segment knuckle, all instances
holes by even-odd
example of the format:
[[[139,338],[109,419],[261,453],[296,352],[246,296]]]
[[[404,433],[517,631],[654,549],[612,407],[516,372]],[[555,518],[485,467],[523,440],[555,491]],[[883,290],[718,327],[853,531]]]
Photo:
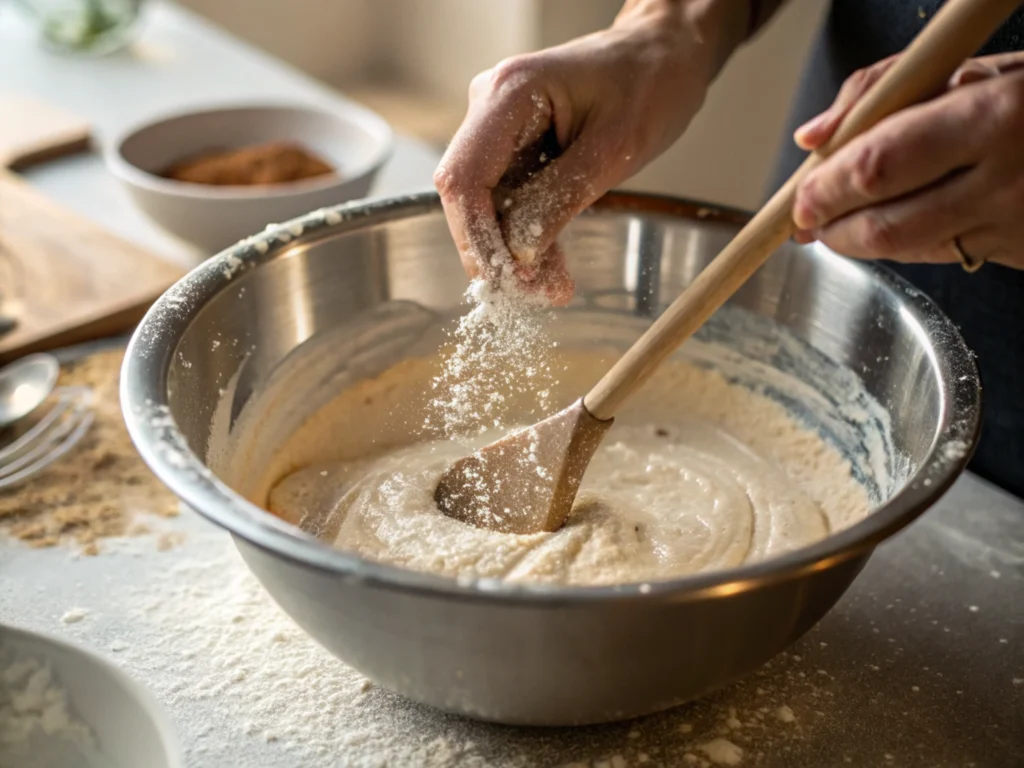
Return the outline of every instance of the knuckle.
[[[862,216],[861,237],[861,243],[865,250],[871,254],[878,256],[888,256],[897,253],[897,234],[895,229],[889,221],[877,213],[865,212]]]
[[[517,55],[503,60],[485,74],[489,77],[491,87],[495,90],[524,85],[535,73],[536,69],[533,57],[527,55]]]
[[[848,79],[855,85],[864,85],[871,77],[873,71],[871,67],[864,67],[854,71]]]
[[[878,143],[867,142],[861,145],[855,152],[852,159],[850,169],[850,183],[855,192],[866,198],[873,199],[879,195],[886,180],[887,171],[890,164],[890,153],[885,146]]]
[[[812,173],[801,183],[797,190],[795,205],[813,211],[819,210],[822,206],[821,194],[819,178],[816,174]]]
[[[869,84],[873,76],[871,68],[862,68],[855,71],[846,79],[841,87],[841,91],[848,95],[859,93]]]
[[[1019,144],[1021,130],[1024,126],[1024,92],[1019,88],[1002,87],[1004,83],[1003,78],[996,78],[976,87],[964,90],[971,97],[962,103],[961,121],[983,131],[989,141],[998,141],[1003,138],[1010,138],[1014,145]]]
[[[487,89],[491,81],[493,74],[493,70],[489,69],[480,72],[473,77],[470,82],[468,91],[470,102]]]
[[[985,89],[987,98],[982,99],[983,109],[987,107],[988,111],[986,117],[990,117],[994,123],[1012,128],[1015,141],[1020,141],[1020,131],[1024,123],[1024,88],[1019,86],[1014,88],[1006,87],[995,87]]]
[[[459,183],[457,174],[453,173],[451,166],[442,162],[435,170],[433,174],[433,182],[436,189],[442,198],[446,199],[450,199],[457,194],[457,188]]]
[[[897,57],[889,57],[869,66],[856,70],[845,80],[840,89],[840,95],[849,100],[860,96],[890,67]]]
[[[991,148],[1017,153],[1021,134],[1024,129],[1024,95],[1019,90],[999,87],[1002,77],[978,86],[962,89],[966,97],[956,103],[957,112],[956,117],[960,123],[979,133],[974,140]]]
[[[968,106],[969,118],[981,125],[992,126],[1006,117],[1011,110],[1011,106],[1003,93],[999,89],[985,88],[976,88]]]

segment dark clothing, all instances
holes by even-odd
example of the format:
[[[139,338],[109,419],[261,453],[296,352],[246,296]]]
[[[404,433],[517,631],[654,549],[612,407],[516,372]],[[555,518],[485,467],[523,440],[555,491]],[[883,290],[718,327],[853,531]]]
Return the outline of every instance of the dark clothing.
[[[969,347],[977,353],[984,391],[984,410],[981,442],[970,469],[1018,496],[1024,496],[1024,272],[989,263],[972,275],[957,265],[895,265],[890,266],[932,297],[960,329]],[[904,49],[942,3],[936,0],[835,0],[806,66],[772,186],[774,191],[805,157],[792,141],[792,131],[802,123],[825,109],[833,101],[842,83],[852,72]],[[1024,49],[1024,7],[1020,8],[978,55]]]

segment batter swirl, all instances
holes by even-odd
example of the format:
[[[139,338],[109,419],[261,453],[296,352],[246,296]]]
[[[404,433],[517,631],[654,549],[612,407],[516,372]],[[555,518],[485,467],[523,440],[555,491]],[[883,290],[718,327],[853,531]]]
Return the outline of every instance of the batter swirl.
[[[445,517],[433,503],[432,494],[443,469],[466,452],[464,444],[448,441],[414,444],[372,459],[315,464],[286,477],[271,493],[270,509],[286,519],[302,518],[307,510],[336,522],[331,535],[336,546],[367,557],[417,570],[455,577],[490,577],[508,580],[576,584],[606,584],[643,581],[740,564],[811,543],[829,534],[828,522],[819,505],[777,469],[720,428],[694,419],[682,430],[648,426],[619,426],[593,459],[568,524],[556,533],[510,535],[478,529]],[[474,441],[482,446],[497,437],[491,432]]]
[[[849,463],[815,432],[798,425],[780,405],[709,370],[683,364],[670,364],[648,384],[649,396],[623,412],[591,462],[567,525],[553,533],[515,535],[480,529],[446,517],[437,508],[432,497],[440,474],[455,460],[499,437],[493,430],[465,440],[432,439],[408,444],[419,436],[409,425],[421,422],[425,384],[437,370],[436,361],[408,362],[341,395],[293,436],[282,453],[278,482],[269,485],[265,503],[274,514],[339,547],[373,560],[452,578],[495,578],[513,582],[588,585],[644,582],[741,565],[808,545],[863,517],[870,507],[865,490],[852,478]],[[577,356],[553,396],[557,403],[582,390],[604,363]]]

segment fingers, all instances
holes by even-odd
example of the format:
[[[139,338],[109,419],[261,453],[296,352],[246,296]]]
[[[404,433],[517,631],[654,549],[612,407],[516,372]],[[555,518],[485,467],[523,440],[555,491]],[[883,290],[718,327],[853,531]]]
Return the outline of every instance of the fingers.
[[[898,112],[838,150],[805,178],[798,189],[794,206],[794,221],[799,229],[814,229],[860,208],[897,197],[934,183],[953,171],[976,164],[985,155],[987,134],[983,122],[986,106],[981,103],[986,94],[979,89],[964,89],[949,93],[935,100]]]
[[[1024,269],[1024,155],[1020,150],[1020,136],[1024,134],[1024,72],[1003,70],[999,77],[991,75],[989,59],[964,67],[952,80],[960,86],[927,103],[913,107],[888,118],[820,164],[798,189],[793,218],[802,229],[794,236],[799,243],[818,238],[837,252],[860,258],[882,258],[905,262],[949,263],[961,261],[954,240],[958,237],[969,262],[987,261]]]
[[[1012,251],[1007,249],[1005,240],[996,228],[985,226],[951,238],[916,254],[911,258],[899,259],[906,262],[941,264],[961,264],[962,260],[956,244],[956,239],[968,261],[977,264],[1004,262],[1010,261],[1005,257]]]
[[[542,256],[538,273],[531,284],[544,292],[548,300],[555,306],[565,306],[572,300],[575,284],[568,270],[564,252],[560,245],[556,242]]]
[[[794,140],[799,147],[808,151],[814,150],[826,143],[853,105],[892,65],[898,57],[892,56],[866,68],[854,72],[843,84],[833,104],[826,110],[797,129],[794,134]]]
[[[1024,51],[1013,51],[1010,52],[985,56],[970,60],[972,62],[979,62],[985,66],[1004,74],[1009,72],[1018,71],[1024,67]]]
[[[955,259],[955,252],[948,247],[954,237],[977,228],[979,220],[984,220],[979,209],[985,186],[980,170],[974,169],[952,177],[912,195],[867,208],[847,215],[809,234],[837,252],[852,257],[868,259],[880,258],[904,262],[932,260],[948,262]]]
[[[434,176],[451,232],[466,271],[472,277],[491,272],[510,258],[504,244],[492,198],[492,191],[513,164],[518,150],[544,133],[552,123],[552,107],[549,100],[532,87],[514,67],[506,65],[477,76],[471,87],[471,103],[467,115],[448,148]]]
[[[960,246],[969,261],[985,263],[999,263],[1016,268],[1024,264],[1024,251],[1019,245],[1024,242],[1024,226],[1019,227],[1020,231],[1008,238],[1005,232],[994,226],[982,225],[963,234],[955,235],[944,241],[938,241],[920,250],[894,254],[890,260],[906,263],[961,263],[961,257],[954,240],[959,238]],[[853,255],[854,246],[850,246],[845,250],[839,250],[842,245],[839,239],[845,237],[846,233],[822,234],[828,238],[826,244],[844,255]],[[803,245],[815,241],[814,235],[808,232],[798,232],[794,239]],[[868,225],[862,225],[866,231]]]
[[[826,110],[796,129],[794,136],[795,143],[804,150],[811,151],[825,144],[854,104],[895,62],[898,55],[883,60],[871,66],[855,72],[844,82],[833,104]],[[971,59],[964,63],[950,79],[949,88],[955,88],[995,76],[1001,73],[1024,68],[1024,52],[1012,52]]]
[[[574,141],[564,153],[537,173],[526,183],[511,193],[508,199],[507,213],[502,222],[502,229],[508,246],[516,258],[528,264],[550,249],[559,234],[577,215],[594,202],[624,176],[623,168],[630,160],[623,140],[613,134],[615,127],[586,131]]]
[[[997,65],[988,63],[985,59],[970,59],[961,65],[951,77],[949,83],[949,88],[955,88],[998,76],[1000,71]]]

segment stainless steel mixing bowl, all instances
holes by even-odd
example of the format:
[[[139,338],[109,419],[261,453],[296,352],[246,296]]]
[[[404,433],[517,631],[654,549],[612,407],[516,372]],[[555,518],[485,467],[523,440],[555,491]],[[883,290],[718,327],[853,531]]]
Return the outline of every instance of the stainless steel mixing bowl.
[[[185,503],[231,532],[246,562],[277,602],[324,647],[383,686],[445,710],[504,723],[554,725],[593,723],[632,717],[677,705],[749,673],[803,634],[829,610],[860,571],[876,545],[912,521],[943,493],[965,466],[979,431],[980,383],[972,357],[955,328],[924,296],[881,267],[846,260],[821,247],[785,246],[731,302],[857,373],[891,417],[892,447],[900,456],[905,479],[878,490],[879,506],[867,519],[812,546],[749,566],[646,585],[561,588],[447,580],[367,561],[328,546],[246,501],[209,469],[214,432],[233,429],[243,408],[298,351],[333,332],[360,337],[388,307],[416,307],[439,314],[458,312],[465,283],[435,194],[340,206],[264,232],[198,267],[155,304],[133,336],[122,375],[122,402],[130,434],[150,467]],[[564,240],[578,284],[579,306],[631,316],[641,325],[680,290],[736,232],[744,214],[672,199],[615,193],[573,223]]]

